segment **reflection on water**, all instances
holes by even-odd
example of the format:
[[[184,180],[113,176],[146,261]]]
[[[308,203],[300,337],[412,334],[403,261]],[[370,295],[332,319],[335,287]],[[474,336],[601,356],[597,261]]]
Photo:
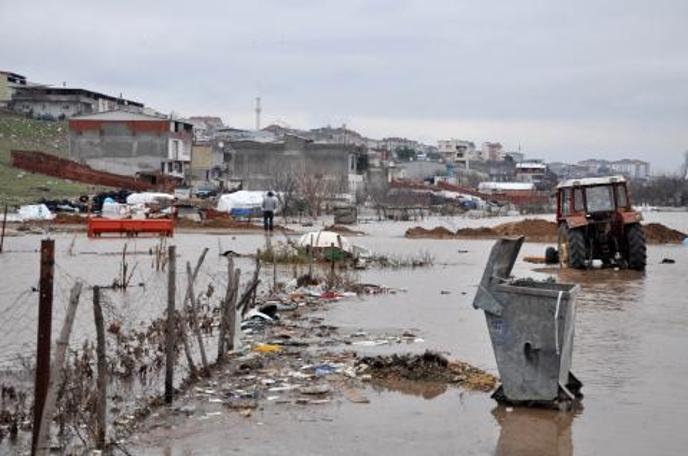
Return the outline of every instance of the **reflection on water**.
[[[422,382],[403,379],[398,378],[394,379],[375,380],[372,384],[373,389],[378,392],[393,391],[412,396],[421,397],[426,400],[433,399],[445,393],[448,388],[446,384],[438,382]]]
[[[571,412],[564,412],[549,410],[518,408],[508,408],[500,406],[491,411],[500,427],[500,432],[496,449],[496,456],[530,456],[534,455],[543,456],[573,456],[572,431],[572,423],[575,415]]]

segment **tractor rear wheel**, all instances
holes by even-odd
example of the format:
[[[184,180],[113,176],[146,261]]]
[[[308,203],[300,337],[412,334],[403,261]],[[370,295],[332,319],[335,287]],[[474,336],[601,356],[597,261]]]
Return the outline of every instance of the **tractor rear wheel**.
[[[627,249],[627,258],[628,268],[641,271],[645,269],[647,260],[646,249],[646,241],[644,233],[640,224],[634,223],[636,224],[627,225],[625,230]]]
[[[586,246],[584,234],[582,229],[569,229],[565,224],[561,224],[559,230],[558,237],[559,259],[560,265],[565,265],[571,268],[582,269],[586,269]]]

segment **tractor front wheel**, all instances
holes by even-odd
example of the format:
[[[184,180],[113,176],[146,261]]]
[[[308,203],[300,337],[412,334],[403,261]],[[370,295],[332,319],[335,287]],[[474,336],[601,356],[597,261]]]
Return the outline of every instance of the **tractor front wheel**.
[[[558,238],[559,260],[560,265],[564,265],[576,269],[586,269],[586,244],[583,229],[569,229],[565,224],[561,224],[559,229]]]
[[[646,241],[644,233],[640,224],[634,223],[636,224],[627,225],[625,230],[627,249],[627,258],[628,268],[641,271],[645,269],[647,260],[646,251]]]

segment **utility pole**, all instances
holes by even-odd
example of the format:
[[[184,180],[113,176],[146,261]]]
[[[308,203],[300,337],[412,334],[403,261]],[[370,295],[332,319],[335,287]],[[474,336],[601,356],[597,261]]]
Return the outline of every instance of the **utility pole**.
[[[256,123],[255,127],[256,131],[260,131],[261,115],[262,110],[261,105],[261,97],[256,97],[256,103],[255,110],[256,120],[255,118]]]

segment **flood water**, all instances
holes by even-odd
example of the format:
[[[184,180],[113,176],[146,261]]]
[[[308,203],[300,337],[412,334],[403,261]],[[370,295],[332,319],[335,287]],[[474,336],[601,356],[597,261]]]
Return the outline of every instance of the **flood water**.
[[[684,454],[688,438],[683,428],[688,419],[688,394],[684,387],[688,373],[688,358],[684,353],[688,346],[688,246],[648,246],[648,266],[645,274],[615,270],[563,271],[522,262],[523,255],[543,255],[545,244],[526,243],[513,271],[516,277],[552,277],[582,285],[578,300],[572,370],[583,383],[583,409],[573,413],[498,407],[488,394],[467,392],[454,388],[431,392],[369,387],[365,392],[371,404],[351,404],[344,399],[330,404],[305,407],[267,403],[249,419],[231,412],[205,419],[194,416],[179,421],[174,428],[159,428],[138,437],[134,454],[156,455],[219,454],[354,454],[377,455],[458,454],[537,455],[654,454],[663,455]],[[385,223],[362,224],[357,228],[370,234],[353,240],[377,253],[414,254],[424,249],[434,255],[436,263],[432,268],[363,271],[358,278],[362,281],[407,289],[405,293],[340,301],[321,312],[327,323],[347,329],[367,332],[408,329],[424,339],[424,343],[358,349],[363,354],[433,349],[496,373],[495,362],[482,312],[472,308],[472,301],[493,241],[413,240],[403,239],[404,229],[421,223]],[[36,283],[38,268],[37,253],[0,254],[0,309],[9,307],[8,299]],[[224,263],[217,255],[217,236],[179,233],[174,240],[184,260],[194,260],[205,245],[215,252],[208,264],[208,274],[220,274]],[[87,255],[63,256],[63,276],[82,276],[91,283],[112,278],[112,270],[94,264]],[[249,253],[262,244],[261,235],[222,236],[223,248]],[[472,220],[443,218],[423,221],[423,226],[432,227],[441,223],[450,228],[498,224],[507,219]],[[651,213],[645,218],[688,232],[688,213]],[[88,241],[82,234],[77,243],[80,250],[121,251],[122,241]],[[40,236],[9,239],[9,249],[37,249]],[[133,299],[127,304],[144,312],[156,313],[164,304],[163,288],[159,288],[160,307],[141,309]],[[58,252],[65,252],[72,238],[63,234],[57,238]],[[139,239],[136,249],[148,249],[156,241]],[[146,268],[144,278],[153,289],[156,276]],[[14,343],[1,338],[4,352]],[[673,258],[676,264],[659,264],[663,258]]]

